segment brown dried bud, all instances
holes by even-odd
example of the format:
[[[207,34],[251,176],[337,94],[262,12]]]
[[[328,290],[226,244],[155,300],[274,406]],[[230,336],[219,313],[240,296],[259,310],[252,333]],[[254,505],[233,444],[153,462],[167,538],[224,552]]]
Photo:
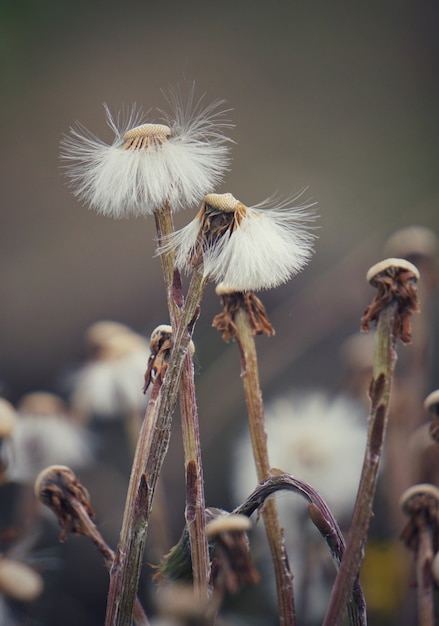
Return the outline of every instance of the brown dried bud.
[[[223,311],[215,316],[211,325],[222,333],[222,337],[226,342],[236,337],[237,332],[237,328],[234,320],[237,313],[240,309],[244,310],[247,314],[253,335],[258,335],[265,334],[269,336],[276,333],[268,318],[266,310],[262,302],[252,291],[248,292],[237,292],[221,283],[216,288],[216,293],[221,296],[221,300],[223,307]]]
[[[377,322],[382,310],[393,303],[396,303],[396,310],[393,320],[392,332],[395,339],[400,338],[403,343],[409,343],[411,339],[411,313],[419,311],[416,285],[419,278],[419,271],[414,265],[405,259],[389,258],[371,267],[367,273],[366,278],[371,285],[377,288],[377,293],[372,302],[366,310],[361,321],[361,330],[367,333],[372,322]]]
[[[413,550],[417,551],[419,544],[419,532],[420,528],[427,526],[431,527],[434,549],[436,552],[439,548],[439,489],[432,484],[425,483],[412,486],[403,493],[400,500],[400,505],[403,512],[411,518],[401,534],[401,538],[407,546]]]
[[[229,593],[234,594],[244,585],[258,583],[260,578],[250,554],[248,539],[246,532],[251,528],[251,522],[247,516],[236,514],[231,514],[218,509],[208,509],[206,513],[211,511],[212,515],[206,516],[208,521],[214,514],[214,518],[206,523],[206,532],[209,542],[213,542],[212,576],[215,586],[224,587]]]
[[[72,470],[66,466],[58,465],[52,465],[41,472],[35,481],[35,494],[40,501],[54,512],[57,517],[62,530],[60,537],[61,542],[71,534],[78,534],[89,535],[89,530],[84,523],[84,514],[93,521],[94,513],[91,507],[88,491],[80,482]]]

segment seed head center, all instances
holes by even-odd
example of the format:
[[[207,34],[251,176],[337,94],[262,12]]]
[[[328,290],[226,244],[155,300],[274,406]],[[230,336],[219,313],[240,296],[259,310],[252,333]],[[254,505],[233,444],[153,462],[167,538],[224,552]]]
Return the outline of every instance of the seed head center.
[[[122,148],[126,150],[133,150],[145,148],[161,145],[167,141],[171,135],[171,131],[168,126],[160,124],[154,124],[146,123],[129,130],[123,136],[125,142]]]

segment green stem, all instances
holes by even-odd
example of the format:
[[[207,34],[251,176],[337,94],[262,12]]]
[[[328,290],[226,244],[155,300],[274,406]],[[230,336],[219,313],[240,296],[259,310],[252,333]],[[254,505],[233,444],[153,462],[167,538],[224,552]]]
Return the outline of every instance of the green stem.
[[[185,516],[188,529],[191,549],[192,568],[195,596],[202,606],[208,601],[210,563],[206,533],[204,483],[202,463],[198,413],[195,388],[193,361],[189,351],[184,361],[180,387],[180,407],[185,463],[186,493],[186,503]],[[175,255],[172,250],[161,255],[162,266],[166,289],[168,306],[172,329],[177,328],[180,321],[183,299],[180,276],[175,267]],[[159,247],[165,236],[173,232],[172,214],[168,206],[155,214]]]
[[[168,447],[173,413],[176,405],[181,375],[193,330],[199,311],[199,304],[205,284],[202,269],[194,273],[179,326],[174,334],[174,343],[167,372],[162,384],[158,379],[154,384],[144,420],[140,432],[131,474],[120,538],[113,565],[110,574],[110,585],[105,626],[131,626],[133,607],[138,585],[149,520],[155,488]]]
[[[265,429],[264,411],[260,386],[256,348],[254,338],[247,313],[241,307],[236,314],[234,321],[237,329],[236,338],[241,356],[241,372],[249,419],[249,426],[258,479],[262,481],[270,477],[270,466],[267,447],[267,435]],[[294,597],[292,583],[292,576],[284,543],[283,530],[279,521],[276,506],[274,500],[270,500],[265,503],[262,513],[274,566],[277,589],[280,618],[280,625],[285,626],[295,626],[295,616]]]
[[[332,592],[323,626],[336,626],[340,623],[362,563],[369,525],[371,516],[380,459],[388,421],[390,392],[396,355],[395,350],[395,340],[392,334],[392,326],[398,302],[394,301],[381,312],[377,325],[373,377],[370,390],[371,402],[371,412],[369,418],[368,437],[359,488],[345,550]]]

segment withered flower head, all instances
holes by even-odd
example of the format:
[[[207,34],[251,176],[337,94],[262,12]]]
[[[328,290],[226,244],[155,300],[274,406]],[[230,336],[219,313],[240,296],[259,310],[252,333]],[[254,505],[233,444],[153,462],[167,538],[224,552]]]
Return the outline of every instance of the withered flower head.
[[[436,486],[426,483],[421,484],[417,484],[407,489],[402,495],[400,501],[401,508],[405,514],[409,516],[409,521],[401,533],[401,538],[410,549],[417,551],[419,544],[419,532],[424,526],[429,526],[432,532],[433,546],[435,553],[439,548],[439,490]]]
[[[91,507],[88,491],[79,481],[75,474],[69,467],[60,465],[53,465],[42,471],[37,478],[35,484],[35,495],[42,503],[53,511],[57,517],[62,530],[60,537],[61,542],[71,534],[89,534],[88,529],[84,524],[82,514],[87,515],[89,519],[94,519],[94,513]]]
[[[251,522],[246,516],[232,514],[220,509],[209,507],[206,511],[206,534],[208,538],[211,561],[211,577],[215,588],[235,593],[244,585],[257,583],[260,579],[250,555],[247,532],[251,527]],[[191,557],[188,530],[186,526],[179,541],[164,558],[158,568],[157,578],[180,583],[192,581]]]
[[[212,325],[218,329],[222,334],[223,340],[228,341],[236,336],[237,328],[234,320],[237,312],[241,309],[247,313],[253,335],[265,334],[269,336],[276,333],[268,318],[266,310],[262,302],[252,291],[244,292],[237,292],[221,283],[216,288],[216,293],[220,296],[223,307],[223,311],[215,316]]]
[[[363,316],[361,330],[367,333],[372,322],[377,322],[381,311],[392,303],[396,303],[396,313],[394,317],[392,332],[395,338],[400,338],[403,343],[409,343],[411,339],[411,316],[413,312],[419,311],[417,292],[417,282],[420,278],[418,269],[406,259],[390,258],[377,263],[368,270],[366,278],[371,285],[377,288],[377,292],[373,301],[366,310]]]
[[[224,194],[209,194],[205,197],[198,215],[185,227],[168,237],[161,250],[166,252],[175,248],[177,268],[190,272],[193,267],[203,263],[204,275],[217,283],[222,282],[235,291],[256,291],[274,287],[285,282],[305,267],[313,252],[314,235],[309,228],[309,222],[316,218],[310,210],[311,204],[292,207],[291,203],[298,198],[288,199],[276,205],[275,201],[267,201],[253,207],[247,207],[229,193]]]

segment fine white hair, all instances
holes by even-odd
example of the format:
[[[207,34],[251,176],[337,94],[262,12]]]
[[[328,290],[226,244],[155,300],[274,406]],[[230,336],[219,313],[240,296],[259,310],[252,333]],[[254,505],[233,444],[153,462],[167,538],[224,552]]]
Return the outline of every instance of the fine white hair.
[[[256,291],[275,287],[285,282],[302,270],[312,256],[315,235],[308,226],[316,217],[311,208],[315,203],[307,203],[297,206],[293,206],[297,196],[282,201],[267,200],[253,207],[246,207],[245,214],[232,232],[227,232],[212,244],[203,245],[202,241],[198,242],[200,222],[199,216],[180,230],[168,237],[162,249],[167,250],[173,248],[176,252],[176,266],[188,272],[191,268],[191,259],[198,244],[202,247],[204,275],[217,283],[222,282],[235,291]]]
[[[65,136],[61,143],[61,157],[76,196],[99,213],[117,218],[150,214],[161,209],[167,202],[173,211],[196,204],[220,182],[229,165],[229,140],[223,132],[232,125],[225,118],[224,101],[219,100],[207,105],[203,105],[203,97],[196,102],[192,86],[186,99],[175,91],[167,98],[172,110],[169,114],[159,111],[158,116],[169,126],[170,137],[161,144],[152,144],[145,148],[123,150],[124,136],[127,131],[150,120],[151,112],[146,116],[137,105],[113,117],[108,107],[104,104],[108,123],[115,136],[110,146],[79,124],[70,129],[70,134]]]

